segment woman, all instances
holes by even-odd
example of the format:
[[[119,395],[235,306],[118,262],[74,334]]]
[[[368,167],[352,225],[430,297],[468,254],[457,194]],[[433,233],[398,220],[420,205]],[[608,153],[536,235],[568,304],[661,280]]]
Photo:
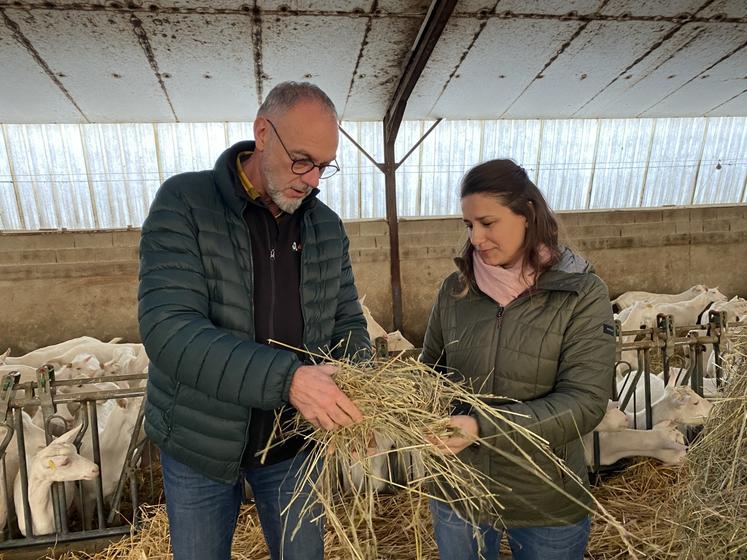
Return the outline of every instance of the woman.
[[[442,560],[497,558],[502,532],[506,529],[514,559],[582,559],[591,527],[588,510],[578,503],[589,504],[588,481],[580,435],[592,431],[603,417],[612,386],[615,348],[612,311],[606,286],[584,259],[558,243],[558,225],[541,193],[522,168],[509,160],[493,160],[476,166],[468,172],[461,183],[461,208],[469,239],[456,263],[459,270],[444,280],[433,309],[425,337],[422,360],[460,373],[483,392],[512,399],[494,405],[503,412],[512,412],[511,419],[547,440],[555,453],[585,484],[580,485],[514,431],[509,440],[510,427],[499,427],[470,410],[451,416],[451,423],[462,434],[443,441],[443,446],[496,481],[491,487],[505,508],[499,518],[480,519],[479,533],[446,503],[432,499],[431,510],[436,538]],[[510,439],[515,440],[563,493],[537,478],[528,462],[517,452]],[[477,436],[486,440],[488,445],[470,445]]]

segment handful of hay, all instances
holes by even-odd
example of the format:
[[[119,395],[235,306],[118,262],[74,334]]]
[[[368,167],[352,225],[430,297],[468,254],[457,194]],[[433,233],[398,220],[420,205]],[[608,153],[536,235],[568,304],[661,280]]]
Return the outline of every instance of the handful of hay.
[[[333,431],[314,427],[298,414],[288,425],[278,425],[267,449],[293,436],[302,435],[309,440],[309,453],[293,499],[303,501],[302,516],[313,519],[324,516],[338,539],[348,550],[349,557],[364,560],[379,557],[377,537],[371,521],[377,517],[375,494],[380,484],[389,484],[421,500],[430,498],[446,502],[466,520],[475,525],[486,518],[499,520],[502,507],[497,495],[491,489],[502,485],[456,455],[442,451],[437,444],[455,434],[448,421],[455,403],[461,403],[495,426],[498,433],[511,440],[514,457],[522,457],[520,469],[529,464],[530,474],[570,498],[567,493],[552,482],[551,477],[537,466],[526,449],[543,452],[571,480],[583,484],[552,451],[544,439],[515,421],[515,417],[492,405],[498,399],[505,402],[511,400],[493,395],[480,394],[415,360],[394,358],[384,362],[353,363],[348,361],[336,361],[323,358],[338,368],[334,378],[341,390],[358,406],[365,418],[362,422]],[[411,459],[405,482],[394,482],[374,469],[375,462],[407,454]],[[353,483],[343,501],[340,489],[340,481],[351,468],[363,472],[362,483]],[[498,449],[489,441],[478,439],[477,443],[505,456],[506,452]],[[389,446],[372,451],[369,447],[372,437]],[[612,524],[623,530],[610,516],[606,516]]]

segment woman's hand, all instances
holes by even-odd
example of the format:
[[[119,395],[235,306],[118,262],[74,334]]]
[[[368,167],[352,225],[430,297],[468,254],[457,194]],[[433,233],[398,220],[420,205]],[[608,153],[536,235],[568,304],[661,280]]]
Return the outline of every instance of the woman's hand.
[[[457,454],[470,445],[479,437],[479,425],[474,417],[467,415],[450,416],[449,425],[454,430],[454,436],[444,439],[433,436],[428,440],[435,445],[441,450],[448,453]]]

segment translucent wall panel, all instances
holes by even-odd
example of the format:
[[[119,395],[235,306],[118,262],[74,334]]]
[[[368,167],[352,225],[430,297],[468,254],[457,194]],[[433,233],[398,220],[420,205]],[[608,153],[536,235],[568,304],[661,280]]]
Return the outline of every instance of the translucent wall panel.
[[[417,147],[402,164],[396,172],[397,198],[397,210],[400,216],[421,216],[422,190],[422,151]],[[411,150],[434,123],[434,121],[414,121],[402,123],[395,147],[395,155],[398,163]]]
[[[537,182],[538,163],[540,154],[540,136],[542,121],[538,120],[499,120],[497,121],[484,121],[482,139],[481,161],[492,159],[511,159],[523,167],[527,172],[531,180]]]
[[[551,207],[556,210],[567,210],[585,207],[586,195],[591,183],[594,157],[594,150],[598,129],[598,120],[557,120],[553,121],[545,121],[542,131],[542,141],[537,185],[542,191]]]
[[[254,136],[253,131],[253,122],[248,122],[246,123],[226,123],[226,139],[227,137],[226,145],[230,146],[240,141],[253,140]]]
[[[708,122],[705,145],[700,163],[697,182],[692,199],[693,204],[727,203],[742,200],[745,183],[747,183],[747,137],[743,120],[730,118],[710,118]]]
[[[0,134],[0,229],[9,230],[20,229],[24,229],[24,224],[21,219],[19,201],[16,195],[16,187],[13,182],[8,154],[3,134]]]
[[[614,208],[646,206],[730,203],[744,201],[747,178],[747,117],[727,118],[571,120],[442,121],[396,172],[398,215],[409,217],[459,214],[458,185],[465,172],[476,163],[495,158],[511,158],[525,168],[555,209]],[[140,227],[160,182],[176,173],[213,168],[216,159],[227,146],[253,137],[252,123],[64,125],[0,125],[0,229],[72,228],[76,229]],[[320,198],[346,219],[385,217],[385,178],[378,168],[341,134],[337,157],[342,171],[320,185]],[[343,122],[343,128],[378,162],[383,162],[383,136],[381,122]],[[403,122],[395,148],[398,162],[416,144],[433,122]]]
[[[460,181],[467,170],[480,162],[481,144],[480,121],[443,121],[422,144],[421,169],[421,196],[421,216],[450,215],[458,214],[460,210],[458,191]]]
[[[328,179],[320,181],[319,187],[320,191],[319,198],[339,213],[344,219],[358,217],[360,214],[362,205],[360,184],[361,180],[359,174],[363,156],[353,143],[341,134],[337,154],[337,162],[341,170],[335,175]],[[344,128],[357,142],[361,141],[361,123],[345,123]]]
[[[82,127],[87,156],[89,175],[94,186],[94,207],[98,228],[112,228],[126,226],[139,227],[145,219],[151,202],[161,182],[158,166],[154,127],[150,124],[135,124],[125,127],[109,124]]]
[[[161,173],[167,177],[182,172],[209,169],[213,168],[216,160],[227,146],[226,131],[224,123],[162,123],[156,125],[157,137],[157,148],[160,155]]]
[[[596,150],[593,181],[590,196],[585,206],[589,208],[621,208],[638,207],[645,177],[646,164],[651,145],[654,126],[654,119],[609,119],[601,120]]]
[[[690,204],[691,194],[695,183],[696,175],[704,144],[705,118],[684,118],[680,119],[657,119],[652,148],[648,163],[646,179],[641,206],[683,205]]]
[[[21,207],[27,229],[69,228],[88,229],[95,227],[89,180],[86,169],[80,129],[78,125],[6,125],[8,153],[13,163],[14,173],[20,195]]]

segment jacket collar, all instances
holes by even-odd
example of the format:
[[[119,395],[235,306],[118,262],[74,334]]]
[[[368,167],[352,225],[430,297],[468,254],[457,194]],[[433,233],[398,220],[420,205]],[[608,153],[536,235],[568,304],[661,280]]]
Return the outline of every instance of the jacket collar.
[[[246,193],[236,171],[236,159],[239,153],[249,151],[253,152],[255,148],[255,141],[242,141],[235,144],[223,152],[216,161],[213,171],[216,187],[226,206],[240,218],[247,203],[262,204],[257,201],[253,201]],[[319,190],[315,187],[303,202],[297,212],[304,212],[316,205]]]

